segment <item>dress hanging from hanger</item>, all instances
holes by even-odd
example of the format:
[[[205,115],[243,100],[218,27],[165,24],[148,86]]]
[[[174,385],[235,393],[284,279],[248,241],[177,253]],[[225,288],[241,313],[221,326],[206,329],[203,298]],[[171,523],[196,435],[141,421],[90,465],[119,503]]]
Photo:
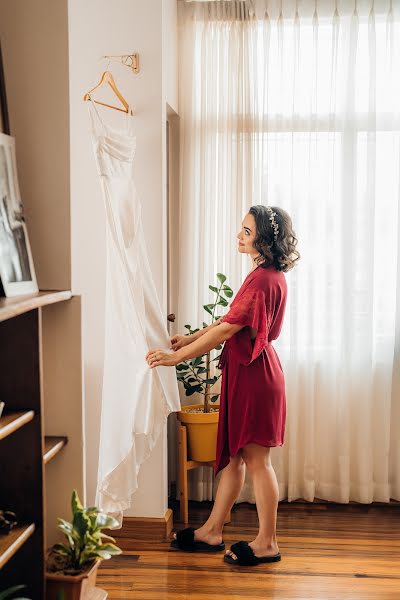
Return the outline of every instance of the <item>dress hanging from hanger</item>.
[[[115,517],[121,527],[123,511],[132,505],[132,495],[137,489],[140,466],[150,455],[170,413],[181,409],[175,370],[165,366],[150,369],[145,356],[150,348],[161,348],[168,351],[170,339],[150,269],[141,218],[141,204],[136,192],[132,172],[137,138],[132,131],[132,117],[127,112],[124,132],[108,125],[92,100],[88,104],[92,127],[92,139],[106,212],[106,241],[107,247],[105,321],[105,343],[99,459],[96,504],[100,508]]]

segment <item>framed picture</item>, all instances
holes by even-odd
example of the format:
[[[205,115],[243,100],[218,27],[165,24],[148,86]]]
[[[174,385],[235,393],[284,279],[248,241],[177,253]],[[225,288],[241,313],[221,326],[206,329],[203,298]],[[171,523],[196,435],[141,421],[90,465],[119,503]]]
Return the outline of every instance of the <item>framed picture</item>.
[[[0,132],[0,275],[4,293],[7,297],[38,292],[38,288],[36,278],[25,220],[23,204],[20,195],[17,173],[15,145],[15,138]]]

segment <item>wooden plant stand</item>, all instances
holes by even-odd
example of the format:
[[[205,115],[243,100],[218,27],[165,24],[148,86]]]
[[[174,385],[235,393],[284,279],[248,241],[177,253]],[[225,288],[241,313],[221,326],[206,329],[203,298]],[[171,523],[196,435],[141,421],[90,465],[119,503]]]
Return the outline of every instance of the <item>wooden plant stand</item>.
[[[188,459],[187,446],[187,430],[185,425],[179,423],[179,438],[178,436],[179,443],[179,481],[180,503],[180,521],[186,525],[188,524],[188,471],[203,466],[209,466],[213,467],[215,464],[215,460],[211,461],[196,461]],[[231,511],[229,511],[224,522],[228,524],[231,520]]]

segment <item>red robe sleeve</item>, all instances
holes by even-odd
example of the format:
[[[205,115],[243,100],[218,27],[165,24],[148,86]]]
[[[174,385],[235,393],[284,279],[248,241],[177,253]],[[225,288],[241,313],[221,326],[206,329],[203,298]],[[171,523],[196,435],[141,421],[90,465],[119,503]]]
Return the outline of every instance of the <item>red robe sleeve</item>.
[[[248,365],[259,356],[263,349],[267,345],[268,337],[268,321],[266,299],[264,290],[250,286],[244,290],[240,297],[235,298],[228,313],[222,318],[222,322],[242,325],[242,328],[230,338],[226,343],[229,347],[229,353],[233,353],[238,360],[243,364]],[[251,340],[250,333],[250,328],[254,328],[257,331],[255,340]]]

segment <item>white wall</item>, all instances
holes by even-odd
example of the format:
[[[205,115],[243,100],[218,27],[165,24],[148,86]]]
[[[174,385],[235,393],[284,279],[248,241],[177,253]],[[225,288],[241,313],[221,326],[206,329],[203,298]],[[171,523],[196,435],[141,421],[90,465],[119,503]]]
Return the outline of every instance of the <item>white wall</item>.
[[[150,254],[149,259],[164,314],[167,315],[167,260],[166,249],[167,221],[165,187],[165,123],[167,98],[173,106],[177,106],[176,83],[176,52],[173,41],[176,36],[176,1],[148,0],[119,0],[115,3],[104,0],[69,0],[69,51],[71,204],[72,291],[83,295],[83,326],[86,406],[87,502],[92,503],[95,495],[100,418],[104,331],[105,245],[105,215],[89,132],[89,115],[82,95],[96,84],[108,62],[98,60],[103,55],[140,53],[141,71],[136,76],[127,68],[114,63],[110,65],[118,85],[135,109],[135,123],[137,134],[137,147],[134,170],[137,190],[142,201],[143,226]],[[135,493],[133,509],[125,514],[136,516],[163,517],[167,507],[167,442],[165,429],[151,457],[142,467],[139,477],[139,490]]]
[[[28,3],[23,0],[0,1],[0,37],[2,45],[11,133],[16,139],[18,174],[38,284],[41,290],[58,289],[69,289],[71,276],[70,233],[69,141],[68,88],[68,44],[67,1],[37,0]]]
[[[178,45],[177,12],[177,0],[162,0],[163,14],[163,34],[162,38],[163,46],[163,84],[166,103],[178,114],[178,63],[177,59]]]

